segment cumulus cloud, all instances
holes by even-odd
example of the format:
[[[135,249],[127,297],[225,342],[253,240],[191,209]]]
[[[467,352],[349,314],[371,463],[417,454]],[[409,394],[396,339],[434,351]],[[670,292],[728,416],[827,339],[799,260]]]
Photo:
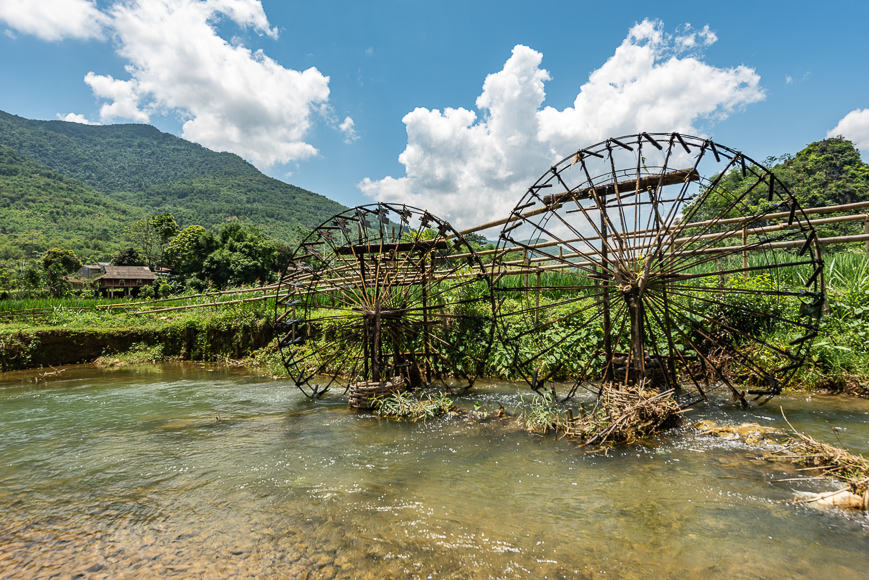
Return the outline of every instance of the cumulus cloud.
[[[82,115],[73,113],[68,113],[67,115],[57,114],[58,119],[65,121],[88,125],[99,125],[99,123],[92,122]]]
[[[836,126],[826,134],[828,138],[838,136],[842,136],[854,142],[855,146],[865,155],[869,155],[869,108],[865,109],[855,109],[842,118]]]
[[[763,99],[765,94],[759,86],[760,78],[753,69],[743,66],[731,68],[717,68],[702,62],[699,55],[693,53],[683,54],[684,42],[677,42],[664,32],[662,23],[645,20],[631,29],[627,37],[603,66],[591,74],[574,101],[574,106],[561,111],[548,107],[541,111],[541,138],[565,154],[578,143],[597,142],[608,137],[639,131],[663,131],[698,132],[695,125],[698,120],[722,120],[738,108]],[[711,36],[698,33],[705,44]]]
[[[349,144],[358,139],[358,136],[355,130],[355,123],[351,117],[346,117],[343,122],[339,123],[339,128],[344,135],[344,141]]]
[[[98,9],[94,0],[0,0],[0,19],[13,29],[21,33],[34,35],[46,41],[57,41],[67,38],[83,39],[100,38],[104,36],[108,18]]]
[[[544,83],[550,80],[549,72],[541,68],[543,54],[518,44],[502,70],[487,77],[476,103],[477,112],[463,108],[438,110],[416,109],[404,117],[409,142],[398,160],[405,166],[406,176],[364,180],[357,185],[366,195],[378,201],[402,202],[431,209],[460,227],[483,223],[506,214],[520,196],[551,164],[578,149],[609,137],[641,131],[679,131],[698,134],[697,122],[718,122],[738,109],[764,98],[757,73],[749,67],[718,68],[704,63],[700,51],[718,40],[708,26],[696,31],[686,24],[674,35],[666,33],[662,22],[646,20],[635,25],[607,62],[591,74],[571,106],[561,110],[542,106],[545,99]]]
[[[329,78],[314,68],[298,71],[285,68],[259,50],[254,51],[240,44],[230,44],[219,35],[214,26],[221,19],[228,19],[259,34],[276,37],[277,30],[270,27],[259,0],[134,0],[113,5],[109,11],[117,44],[117,52],[128,61],[129,79],[119,79],[91,72],[84,78],[96,96],[106,101],[100,109],[100,119],[105,122],[123,119],[147,123],[154,114],[174,113],[184,119],[181,136],[216,150],[234,152],[260,166],[302,160],[317,154],[317,150],[304,140],[312,125],[311,117],[329,98]]]
[[[109,75],[97,75],[91,71],[85,76],[85,81],[91,88],[94,94],[111,101],[102,105],[99,116],[104,120],[110,120],[121,118],[145,123],[149,121],[149,115],[140,109],[140,94],[138,88],[138,83],[134,80],[127,81],[116,79]]]
[[[549,72],[540,68],[542,54],[520,44],[514,48],[502,71],[487,76],[475,105],[483,113],[479,119],[475,112],[462,108],[448,108],[443,111],[417,108],[403,118],[408,134],[408,145],[398,159],[406,168],[407,175],[396,179],[391,177],[376,181],[366,178],[358,185],[364,193],[379,201],[397,201],[428,209],[451,220],[457,226],[482,223],[503,212],[515,200],[517,185],[527,181],[533,172],[548,166],[551,156],[549,149],[538,140],[539,108],[545,98],[544,82],[550,79]]]
[[[126,60],[126,79],[94,71],[88,72],[84,79],[101,103],[99,119],[105,123],[121,120],[149,123],[154,116],[173,115],[182,120],[182,136],[212,149],[235,152],[261,167],[303,160],[319,153],[306,139],[317,115],[329,110],[329,78],[315,68],[299,71],[286,68],[259,50],[249,49],[238,34],[227,42],[216,28],[226,22],[264,37],[278,38],[278,29],[271,26],[259,0],[117,0],[102,3],[102,11],[94,0],[0,0],[0,18],[16,31],[49,40],[68,38],[95,38],[111,34],[117,54]],[[342,131],[347,141],[355,139],[353,121],[349,117],[342,123],[327,121],[327,125]],[[85,117],[74,114],[69,120],[81,121]]]

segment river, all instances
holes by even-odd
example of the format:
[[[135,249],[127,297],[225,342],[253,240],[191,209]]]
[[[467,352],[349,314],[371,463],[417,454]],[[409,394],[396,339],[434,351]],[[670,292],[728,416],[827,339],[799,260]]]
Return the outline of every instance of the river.
[[[450,417],[415,423],[392,422],[348,409],[344,400],[309,401],[288,383],[261,378],[241,369],[187,363],[100,369],[82,364],[36,383],[37,371],[0,374],[0,579],[87,578],[716,578],[865,578],[869,567],[869,518],[862,512],[825,511],[792,503],[793,490],[833,490],[836,484],[822,481],[776,481],[811,475],[787,463],[765,460],[774,450],[708,436],[686,426],[655,440],[593,454],[569,441],[526,434],[507,421]],[[691,411],[689,423],[705,418],[730,425],[749,421],[782,427],[781,406],[794,427],[865,456],[869,450],[869,401],[831,397],[786,396],[773,400],[768,407],[740,410],[726,400]],[[525,391],[510,383],[484,383],[456,401],[461,407],[516,410]]]

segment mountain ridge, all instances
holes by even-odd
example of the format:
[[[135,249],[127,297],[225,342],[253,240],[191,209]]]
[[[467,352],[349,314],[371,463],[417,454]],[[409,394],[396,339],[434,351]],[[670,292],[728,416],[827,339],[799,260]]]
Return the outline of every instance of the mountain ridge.
[[[83,198],[110,214],[103,237],[110,243],[103,248],[91,248],[96,252],[109,251],[122,245],[123,228],[118,220],[170,212],[182,226],[196,224],[215,229],[228,220],[241,220],[256,226],[278,242],[290,243],[297,240],[300,230],[313,228],[346,207],[321,195],[265,175],[236,154],[213,151],[145,124],[88,125],[56,120],[33,120],[0,111],[0,145],[16,153],[18,157],[4,150],[6,174],[0,173],[0,222],[11,225],[4,227],[7,259],[14,242],[8,235],[20,235],[26,221],[29,231],[42,230],[46,238],[84,248],[88,246],[80,238],[81,230],[49,218],[33,204],[38,196],[32,189],[67,197],[80,210]],[[32,214],[29,220],[21,220],[22,215],[9,213],[16,202],[17,211]],[[26,172],[32,172],[35,177],[25,180]],[[48,213],[59,210],[51,204]],[[11,173],[17,175],[13,187]],[[77,211],[78,218],[88,220]]]

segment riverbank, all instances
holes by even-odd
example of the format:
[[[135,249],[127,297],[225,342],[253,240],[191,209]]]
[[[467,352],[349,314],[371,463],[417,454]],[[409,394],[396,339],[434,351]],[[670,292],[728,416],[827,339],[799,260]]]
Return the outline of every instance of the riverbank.
[[[185,360],[233,362],[272,376],[286,377],[272,322],[274,317],[273,305],[263,302],[218,304],[165,312],[137,313],[130,309],[103,310],[55,307],[50,315],[37,322],[22,320],[0,324],[0,372],[90,362],[109,365]],[[857,294],[841,294],[831,298],[831,312],[823,320],[822,329],[804,365],[785,388],[788,392],[846,394],[863,397],[869,396],[869,361],[861,338],[869,335],[869,321],[862,321],[863,311],[856,312]],[[576,345],[553,344],[550,353],[552,360],[566,361],[563,380],[568,382],[578,373],[585,372],[584,352],[593,352],[599,337],[594,334],[590,348],[581,349]],[[509,365],[516,351],[495,340],[482,376],[494,379],[517,379],[516,371]],[[766,337],[772,343],[785,345],[788,337]],[[535,345],[519,345],[522,353]],[[143,303],[141,310],[152,308]],[[751,348],[746,345],[734,348]]]
[[[61,309],[48,319],[37,324],[8,323],[0,325],[0,372],[119,359],[128,362],[157,362],[171,360],[221,361],[245,358],[267,347],[274,337],[270,313],[265,308],[245,307],[215,310],[200,309],[160,316],[118,312],[84,312]]]
[[[11,324],[0,325],[0,372],[53,367],[72,364],[93,363],[104,366],[185,360],[229,363],[274,377],[286,377],[271,320],[271,313],[264,310],[248,309],[244,312],[195,310],[172,316],[139,316],[131,314],[105,315],[96,322],[91,316],[82,321],[72,314],[64,322],[33,325]],[[844,367],[832,368],[824,356],[820,361],[813,357],[784,392],[810,394],[841,394],[869,399],[869,381],[862,375]],[[512,379],[499,374],[495,364],[489,367],[489,379]],[[825,340],[821,349],[829,350]]]

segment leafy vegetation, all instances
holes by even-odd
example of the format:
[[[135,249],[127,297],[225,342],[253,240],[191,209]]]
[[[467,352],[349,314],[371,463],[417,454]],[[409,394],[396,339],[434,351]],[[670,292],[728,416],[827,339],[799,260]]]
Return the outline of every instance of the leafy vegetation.
[[[271,340],[271,321],[275,307],[272,300],[237,302],[224,296],[224,304],[217,302],[213,307],[145,313],[158,305],[151,303],[131,304],[127,301],[103,301],[73,299],[53,300],[49,302],[31,301],[28,306],[40,309],[31,311],[33,316],[0,317],[0,371],[77,362],[87,362],[103,357],[129,363],[136,362],[181,359],[216,361],[240,360],[267,346]],[[165,307],[220,300],[220,296],[191,296],[180,297],[158,304]]]
[[[444,394],[433,395],[428,393],[423,396],[417,396],[407,390],[385,397],[375,399],[375,408],[377,416],[393,419],[403,419],[413,421],[431,419],[454,411],[455,407],[452,401]]]
[[[795,155],[767,158],[764,163],[796,198],[803,209],[847,204],[869,200],[869,165],[863,162],[858,152],[851,141],[838,137],[812,143]],[[726,205],[726,200],[739,198],[745,193],[744,201],[733,208],[731,218],[741,213],[758,214],[768,210],[767,191],[759,187],[749,191],[749,186],[757,180],[750,173],[743,178],[741,171],[733,170],[723,177],[720,186],[720,199],[706,199],[693,218],[693,222],[709,219],[718,215]],[[820,224],[815,227],[821,237],[827,237],[863,233],[860,222]]]
[[[106,261],[120,248],[124,226],[145,216],[145,211],[110,198],[79,181],[61,175],[7,147],[0,146],[0,262],[15,260],[32,260],[42,256],[48,248],[57,247],[73,251],[87,262]]]
[[[338,204],[265,176],[233,154],[216,153],[142,125],[91,127],[57,121],[31,121],[0,112],[0,299],[0,311],[16,310],[20,316],[0,330],[0,334],[56,328],[135,332],[142,330],[168,336],[192,325],[194,334],[234,325],[233,315],[249,321],[247,310],[227,305],[202,314],[134,315],[126,309],[109,309],[93,298],[81,301],[23,302],[12,298],[62,296],[70,291],[65,278],[79,257],[90,263],[114,258],[116,264],[164,263],[174,267],[179,279],[144,290],[143,298],[160,297],[188,288],[200,290],[261,283],[272,279],[304,232],[342,209]],[[856,389],[869,383],[869,270],[864,252],[838,248],[825,258],[829,305],[809,364],[793,383],[807,388]],[[501,312],[532,312],[539,303],[550,320],[546,333],[530,333],[516,345],[494,341],[483,375],[517,379],[513,361],[538,352],[540,368],[558,369],[555,380],[600,372],[603,332],[592,311],[576,313],[561,302],[573,291],[562,288],[573,281],[569,274],[548,272],[538,282],[546,290],[525,299],[510,297],[500,303]],[[768,159],[776,174],[806,208],[869,200],[869,169],[849,141],[839,138],[815,142],[794,156]],[[688,293],[682,298],[699,322],[704,316],[773,344],[786,345],[790,339],[774,317],[799,317],[771,293],[757,297],[742,290],[802,287],[802,281],[785,268],[776,270],[776,281],[767,276],[729,276],[722,282],[728,291],[722,300],[706,304]],[[477,333],[466,332],[442,337],[459,360],[441,361],[435,372],[468,371],[484,345],[469,338]],[[484,289],[483,282],[461,286],[461,295],[441,297],[455,306],[456,319],[479,323],[488,305],[475,299]],[[182,356],[173,340],[140,337],[135,343],[141,356]],[[730,196],[747,188],[748,181],[736,170],[723,177],[723,188]],[[274,343],[251,359],[277,373],[279,358]],[[859,223],[825,224],[818,228],[822,236],[856,233]],[[763,192],[750,192],[744,200],[747,211],[763,211],[767,202]],[[272,312],[262,303],[251,303],[258,324],[265,325]],[[517,317],[512,333],[522,337],[531,318]],[[199,300],[186,294],[159,305],[169,307]],[[479,251],[493,247],[484,237],[473,236],[471,242]],[[522,279],[506,277],[499,284],[528,286]],[[750,349],[756,346],[731,337],[733,348]],[[337,348],[354,349],[360,346],[334,341]],[[11,349],[34,357],[32,347]],[[333,309],[330,313],[338,326],[341,313]],[[545,400],[536,410],[546,418]],[[199,356],[214,349],[198,347]],[[714,200],[704,206],[717,212]],[[616,350],[626,351],[626,344],[615,344]],[[774,315],[755,317],[756,311]]]

